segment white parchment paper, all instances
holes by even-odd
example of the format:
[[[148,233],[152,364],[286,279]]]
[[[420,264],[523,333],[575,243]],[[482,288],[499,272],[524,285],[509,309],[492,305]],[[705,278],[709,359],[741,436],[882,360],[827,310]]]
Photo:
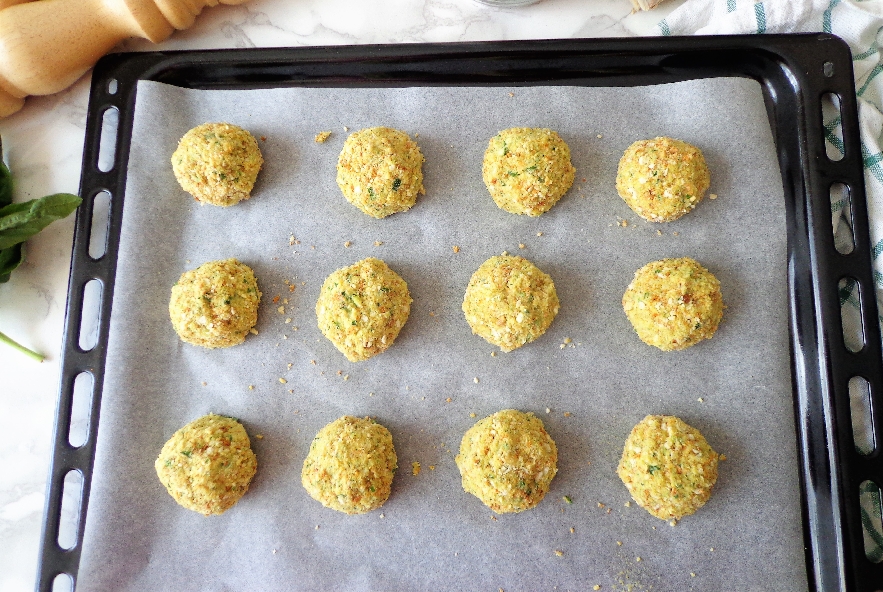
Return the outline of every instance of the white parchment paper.
[[[139,83],[98,446],[78,590],[591,590],[806,590],[787,332],[785,216],[776,154],[758,83],[739,79],[716,79],[640,88],[444,88],[193,91],[147,82]],[[510,407],[540,415],[559,448],[559,472],[541,505],[520,514],[497,516],[462,489],[454,459],[463,433],[479,418]],[[675,414],[701,430],[715,450],[727,456],[711,501],[673,528],[634,504],[615,472],[625,438],[635,423],[650,414]],[[259,468],[248,494],[224,516],[207,518],[177,506],[154,474],[153,461],[174,430],[210,411],[240,418],[251,436]],[[300,470],[310,442],[320,428],[343,414],[374,417],[391,430],[400,462],[391,497],[381,510],[349,517],[320,506],[300,486]],[[682,352],[661,352],[638,341],[619,302],[636,269],[653,259],[694,256],[720,278],[727,310],[716,337]],[[351,364],[317,331],[314,308],[321,282],[331,271],[369,256],[381,257],[407,281],[414,301],[410,318],[392,349],[369,361]],[[506,355],[472,334],[459,309],[468,278],[484,260],[505,250],[527,257],[555,279],[561,311],[544,337]],[[256,334],[231,349],[211,351],[180,343],[167,318],[169,290],[181,273],[210,260],[235,257],[253,267],[264,295]],[[569,143],[578,176],[573,188],[551,211],[536,219],[513,215],[496,208],[481,181],[481,158],[491,135],[513,126],[552,127]],[[380,221],[370,218],[346,202],[335,183],[336,158],[349,131],[381,124],[412,133],[425,155],[425,194],[411,210]],[[707,199],[679,222],[650,225],[634,215],[615,192],[617,160],[631,141],[661,135],[677,137],[701,147],[709,163],[715,200]],[[208,121],[238,123],[259,138],[265,161],[251,200],[227,209],[198,205],[178,187],[168,159],[187,129]],[[315,133],[333,131],[327,143],[314,143]]]

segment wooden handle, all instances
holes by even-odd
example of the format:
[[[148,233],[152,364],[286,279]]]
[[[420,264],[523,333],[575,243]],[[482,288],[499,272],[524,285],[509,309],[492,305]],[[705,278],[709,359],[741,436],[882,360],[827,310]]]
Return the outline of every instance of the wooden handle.
[[[65,89],[83,75],[101,57],[127,37],[143,37],[155,43],[165,39],[175,30],[189,27],[204,7],[217,5],[219,0],[42,0],[35,2],[24,0],[0,0],[0,6],[7,6],[0,11],[0,118],[20,110],[26,96],[51,94]],[[223,4],[239,4],[248,0],[220,0]]]
[[[663,2],[665,0],[631,0],[635,11],[640,10],[646,11],[652,9]]]

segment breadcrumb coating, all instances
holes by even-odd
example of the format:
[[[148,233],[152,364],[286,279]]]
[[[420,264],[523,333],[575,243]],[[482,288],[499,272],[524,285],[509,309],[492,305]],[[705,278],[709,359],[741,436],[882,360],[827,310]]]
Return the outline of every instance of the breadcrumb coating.
[[[181,187],[201,203],[229,207],[249,198],[262,164],[263,160],[257,141],[249,132],[240,127],[224,123],[206,123],[189,130],[181,139],[171,159],[174,174]]]
[[[641,340],[664,351],[679,350],[692,346],[702,340],[712,338],[721,321],[724,307],[719,282],[715,276],[693,259],[685,257],[676,259],[665,259],[649,263],[637,271],[634,278],[623,295],[622,304],[625,312]]]
[[[619,163],[616,184],[618,193],[633,211],[648,221],[665,222],[676,220],[695,208],[702,199],[710,185],[710,176],[704,156],[698,148],[680,140],[665,137],[636,141],[626,149]]]
[[[422,166],[424,158],[417,144],[405,132],[385,127],[372,127],[355,132],[348,137],[339,156],[337,168],[337,183],[346,199],[365,213],[375,218],[381,218],[410,209],[416,202],[418,193],[424,194]]]
[[[484,156],[482,171],[484,183],[498,207],[508,212],[536,217],[552,208],[570,188],[575,176],[575,169],[571,163],[569,147],[556,132],[545,128],[510,128],[500,132],[490,140]]]
[[[172,288],[169,311],[172,324],[182,341],[207,348],[229,347],[244,342],[246,334],[256,325],[261,295],[255,276],[250,267],[232,258],[227,260],[214,261],[206,263],[196,269],[185,272]]]
[[[210,414],[189,423],[177,431],[165,444],[155,462],[155,469],[160,480],[172,497],[183,507],[207,515],[220,515],[234,505],[246,492],[257,468],[257,460],[251,449],[249,438],[243,426],[234,418]]]
[[[497,514],[519,512],[535,507],[545,496],[557,471],[557,447],[545,429],[542,421],[531,413],[509,409],[498,412],[479,421],[464,434],[458,454],[455,460],[460,471],[464,490],[474,495]]]
[[[364,361],[384,351],[391,346],[409,317],[411,300],[406,282],[383,261],[372,257],[360,261],[348,267],[340,269],[328,276],[323,284],[316,306],[318,328],[351,362]]]
[[[648,415],[633,428],[626,441],[617,472],[634,500],[654,516],[664,520],[679,520],[684,516],[692,514],[707,502],[718,477],[718,461],[723,459],[713,450],[699,431],[675,416]]]
[[[559,302],[553,280],[528,260],[517,256],[504,255],[492,257],[483,263],[472,276],[466,290],[462,307],[465,317],[473,332],[492,344],[499,346],[504,352],[509,352],[538,338],[546,331],[559,311]]]
[[[326,507],[349,514],[361,514],[380,508],[389,498],[394,474],[397,468],[397,458],[389,430],[372,419],[344,416],[322,428],[314,438],[302,469],[302,484],[310,495]]]

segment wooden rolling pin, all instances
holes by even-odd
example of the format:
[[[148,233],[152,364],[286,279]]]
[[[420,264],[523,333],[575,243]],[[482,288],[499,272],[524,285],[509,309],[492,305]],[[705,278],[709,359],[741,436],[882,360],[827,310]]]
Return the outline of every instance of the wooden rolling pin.
[[[203,8],[221,3],[231,5],[241,4],[246,0],[0,0],[0,117],[6,117],[22,108],[26,96],[52,94],[65,89],[82,76],[101,57],[126,38],[141,37],[156,43],[167,39],[175,29],[181,30],[189,27]]]

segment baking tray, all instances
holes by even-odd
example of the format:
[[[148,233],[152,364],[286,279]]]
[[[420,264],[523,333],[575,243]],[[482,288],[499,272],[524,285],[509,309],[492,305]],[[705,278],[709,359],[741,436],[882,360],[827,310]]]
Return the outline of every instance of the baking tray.
[[[850,418],[849,380],[857,375],[868,381],[873,434],[881,434],[880,396],[883,374],[876,299],[871,267],[868,225],[850,49],[835,36],[821,35],[704,37],[613,40],[569,40],[171,52],[109,55],[94,70],[88,115],[80,193],[85,200],[77,215],[68,299],[60,390],[43,532],[38,590],[50,590],[58,574],[68,574],[75,582],[80,559],[98,427],[117,254],[125,196],[126,172],[138,80],[152,80],[190,89],[249,89],[293,87],[521,86],[642,86],[713,77],[747,77],[760,82],[777,148],[786,204],[788,252],[787,262],[793,393],[808,581],[812,590],[878,591],[883,580],[883,565],[870,562],[864,554],[858,485],[868,480],[880,483],[883,467],[877,442],[869,456],[856,452]],[[855,353],[845,348],[837,285],[842,278],[852,278],[858,283],[865,345]],[[848,255],[836,251],[831,225],[831,186],[840,183],[849,189],[855,248]],[[83,475],[75,543],[65,550],[58,543],[64,479],[71,470]],[[87,442],[76,448],[69,444],[74,382],[82,372],[93,376]],[[845,156],[835,162],[826,155],[821,100],[831,93],[839,99]],[[94,279],[102,284],[97,344],[87,351],[80,346],[85,285]],[[88,256],[96,197],[104,191],[111,194],[106,253],[97,259]],[[99,166],[104,113],[115,108],[119,113],[112,166]]]

